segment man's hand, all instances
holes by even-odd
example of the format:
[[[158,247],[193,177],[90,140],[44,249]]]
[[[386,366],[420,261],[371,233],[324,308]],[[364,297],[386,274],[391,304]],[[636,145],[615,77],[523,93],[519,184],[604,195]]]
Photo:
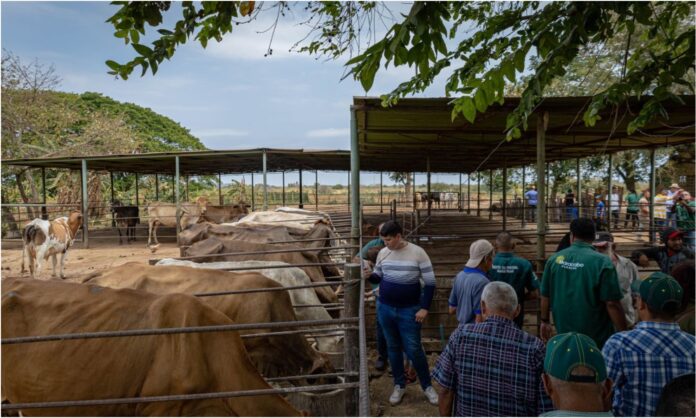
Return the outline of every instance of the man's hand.
[[[542,322],[540,328],[540,336],[541,340],[545,343],[550,339],[553,331],[553,327],[548,323]]]
[[[415,318],[416,322],[421,323],[425,320],[428,314],[428,310],[426,309],[421,309],[416,313]]]

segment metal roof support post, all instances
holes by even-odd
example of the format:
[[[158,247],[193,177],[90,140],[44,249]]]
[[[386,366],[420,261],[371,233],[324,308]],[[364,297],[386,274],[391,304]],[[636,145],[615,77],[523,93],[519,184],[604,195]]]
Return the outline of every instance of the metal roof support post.
[[[81,162],[81,182],[82,204],[83,226],[83,248],[89,248],[88,241],[88,224],[89,218],[88,211],[89,207],[88,184],[88,179],[87,162],[84,158]]]
[[[255,211],[255,198],[254,179],[254,174],[252,171],[251,176],[251,200],[252,212]]]
[[[175,193],[174,192],[174,191],[177,187],[176,179],[175,176],[172,176],[172,201],[175,205],[177,200]]]
[[[539,262],[537,269],[542,271],[545,258],[546,215],[546,186],[545,171],[546,165],[545,156],[545,132],[549,117],[548,112],[544,112],[537,116],[537,168],[537,189],[538,193],[537,206],[537,258]]]
[[[139,177],[138,173],[135,173],[135,186],[136,206],[139,206]]]
[[[461,212],[463,211],[462,200],[462,174],[460,171],[459,176],[459,185],[458,204],[458,211]]]
[[[221,188],[222,184],[221,173],[218,173],[218,189],[219,205],[221,205],[221,207],[224,203]]]
[[[583,212],[582,203],[582,194],[581,181],[580,162],[580,158],[576,158],[576,175],[577,179],[576,186],[577,201],[578,211],[578,218],[582,217]]]
[[[526,200],[525,196],[526,190],[526,166],[522,166],[522,220],[521,224],[522,228],[526,228]]]
[[[553,207],[550,203],[550,201],[551,197],[549,192],[548,191],[548,186],[550,183],[550,165],[547,161],[546,165],[545,178],[545,183],[547,188],[545,196],[546,196],[546,206],[545,217],[547,224],[547,231],[548,229],[549,215],[548,213],[549,207],[553,208]]]
[[[427,214],[429,218],[431,215],[432,202],[431,189],[431,175],[430,156],[428,155],[426,160],[427,170],[427,191],[426,189],[427,197]]]
[[[176,206],[176,225],[177,245],[179,245],[179,234],[181,226],[180,225],[181,214],[180,193],[180,159],[178,155],[175,158],[175,166],[174,185],[173,189],[174,194],[174,198]]]
[[[350,199],[351,219],[351,227],[352,245],[360,246],[359,237],[361,231],[360,218],[360,196],[359,192],[360,178],[360,160],[358,138],[358,128],[355,108],[351,107],[351,158],[351,187],[349,188],[351,200]]]
[[[347,205],[350,210],[351,206],[351,173],[349,170],[348,174],[347,185]]]
[[[155,200],[158,201],[159,201],[159,174],[155,174]]]
[[[471,194],[471,177],[470,179],[471,172],[467,173],[467,214],[471,214],[471,198],[470,200]]]
[[[345,281],[349,283],[344,286],[344,309],[342,313],[344,318],[358,317],[361,296],[360,291],[360,282],[356,282],[360,277],[360,264],[345,264],[344,271]],[[359,332],[356,328],[344,331],[344,372],[358,373],[360,364],[359,351]],[[359,404],[359,392],[358,388],[345,389],[344,410],[345,416],[352,417],[359,416],[358,412]],[[346,376],[346,383],[352,383],[359,379],[355,376]]]
[[[477,217],[480,217],[481,211],[481,194],[480,196],[481,190],[481,173],[477,171],[477,183],[478,181],[477,188]]]
[[[48,218],[47,207],[45,206],[47,202],[46,178],[46,176],[45,167],[41,167],[42,189],[42,202],[44,205],[41,209],[42,216],[41,214],[42,219],[47,220]]]
[[[285,172],[283,169],[282,174],[282,206],[284,207],[286,204],[286,200],[285,181]]]
[[[109,171],[110,179],[110,196],[111,198],[110,203],[113,204],[114,202],[114,189],[113,172]],[[111,224],[112,228],[116,226],[115,223],[115,215],[113,211],[111,213]]]
[[[383,213],[383,173],[384,172],[380,171],[380,199],[379,197],[380,205],[380,213]]]
[[[612,230],[611,221],[612,223],[612,212],[614,209],[612,205],[612,190],[613,186],[612,177],[613,155],[611,152],[608,156],[608,167],[607,172],[608,176],[607,195],[607,206],[606,204],[605,209],[607,216],[607,231],[611,232]]]
[[[318,170],[315,170],[315,210],[318,211],[319,211],[319,189],[318,174]]]
[[[302,210],[304,206],[303,203],[303,182],[302,169],[299,169],[299,203],[298,207]]]
[[[190,201],[189,194],[189,176],[188,173],[185,177],[185,199],[187,202]]]
[[[656,156],[655,150],[653,147],[650,151],[650,189],[649,212],[649,239],[651,244],[655,244],[656,240],[655,215],[655,209],[656,179]]]
[[[507,173],[507,163],[503,168],[503,180],[502,201],[502,205],[503,225],[503,231],[507,231]]]
[[[263,183],[263,196],[264,200],[263,207],[263,211],[268,210],[268,201],[267,178],[267,154],[266,150],[264,150],[262,156]]]
[[[493,190],[493,169],[489,170],[489,216],[489,220],[492,220],[492,208],[493,196],[492,198]]]

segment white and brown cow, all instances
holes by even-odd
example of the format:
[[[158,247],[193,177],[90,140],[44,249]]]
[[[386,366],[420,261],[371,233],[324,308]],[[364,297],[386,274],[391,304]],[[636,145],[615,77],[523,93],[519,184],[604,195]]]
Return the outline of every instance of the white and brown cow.
[[[152,202],[148,207],[148,240],[147,245],[153,253],[160,247],[157,238],[157,229],[159,225],[167,227],[176,227],[177,208],[176,204],[157,202]],[[180,229],[184,230],[193,225],[201,221],[201,217],[205,214],[209,200],[204,196],[199,196],[194,203],[181,203],[180,206],[181,211],[180,216]],[[154,237],[154,245],[151,244]]]
[[[73,243],[78,231],[82,225],[83,215],[78,211],[72,211],[69,216],[55,219],[50,221],[37,218],[26,225],[22,233],[23,245],[21,272],[25,272],[25,259],[28,255],[29,269],[32,278],[38,278],[43,263],[51,255],[53,267],[52,277],[56,276],[57,253],[61,255],[59,278],[64,279],[64,265],[67,252]]]

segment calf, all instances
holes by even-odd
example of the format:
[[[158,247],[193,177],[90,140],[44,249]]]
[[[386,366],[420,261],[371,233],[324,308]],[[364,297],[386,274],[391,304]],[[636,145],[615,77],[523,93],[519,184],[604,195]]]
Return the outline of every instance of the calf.
[[[32,278],[38,278],[43,262],[52,256],[53,271],[51,277],[56,277],[57,254],[61,253],[60,266],[60,278],[64,280],[64,264],[67,251],[74,241],[76,235],[82,224],[82,214],[78,211],[72,211],[68,217],[61,217],[50,221],[37,218],[26,225],[22,233],[23,245],[21,272],[25,272],[25,258],[28,254],[30,274]]]
[[[153,253],[158,249],[159,245],[157,238],[157,227],[160,225],[168,227],[176,227],[176,222],[177,208],[176,204],[172,204],[157,202],[153,202],[148,207],[148,241],[147,245]],[[195,224],[201,222],[201,216],[205,214],[208,203],[207,197],[201,196],[196,199],[195,203],[180,203],[181,210],[180,217],[180,227],[182,231]],[[150,245],[154,237],[154,245]]]
[[[230,206],[220,205],[207,205],[205,212],[202,216],[202,220],[218,224],[233,222],[238,221],[249,213],[247,204],[239,203]]]
[[[118,200],[113,200],[111,207],[111,211],[115,216],[116,223],[119,236],[119,245],[122,245],[122,237],[121,228],[126,228],[127,242],[129,245],[132,237],[132,241],[136,241],[136,225],[140,223],[139,214],[139,208],[136,206],[125,206]]]

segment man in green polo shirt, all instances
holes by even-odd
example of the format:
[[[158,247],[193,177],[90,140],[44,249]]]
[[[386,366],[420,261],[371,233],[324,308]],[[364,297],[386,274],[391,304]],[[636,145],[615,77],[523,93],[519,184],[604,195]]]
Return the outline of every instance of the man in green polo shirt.
[[[639,212],[639,202],[640,198],[637,193],[633,189],[629,189],[629,192],[625,198],[625,200],[627,203],[626,215],[624,224],[624,228],[627,228],[629,220],[631,221],[633,230],[639,225],[638,210]]]
[[[512,235],[507,232],[500,232],[496,238],[496,253],[491,270],[488,271],[488,276],[491,281],[501,281],[510,284],[515,290],[520,307],[520,311],[518,315],[514,320],[515,324],[522,329],[524,322],[524,299],[529,300],[538,298],[538,293],[539,284],[531,263],[527,260],[514,255],[515,244]]]
[[[551,335],[550,310],[552,310],[557,333],[577,332],[584,334],[592,338],[600,348],[615,331],[622,331],[626,329],[625,315],[621,305],[622,293],[614,265],[608,257],[597,252],[591,244],[595,237],[595,226],[589,218],[579,218],[570,223],[571,243],[570,247],[554,254],[547,260],[541,284],[541,339],[547,341]]]

